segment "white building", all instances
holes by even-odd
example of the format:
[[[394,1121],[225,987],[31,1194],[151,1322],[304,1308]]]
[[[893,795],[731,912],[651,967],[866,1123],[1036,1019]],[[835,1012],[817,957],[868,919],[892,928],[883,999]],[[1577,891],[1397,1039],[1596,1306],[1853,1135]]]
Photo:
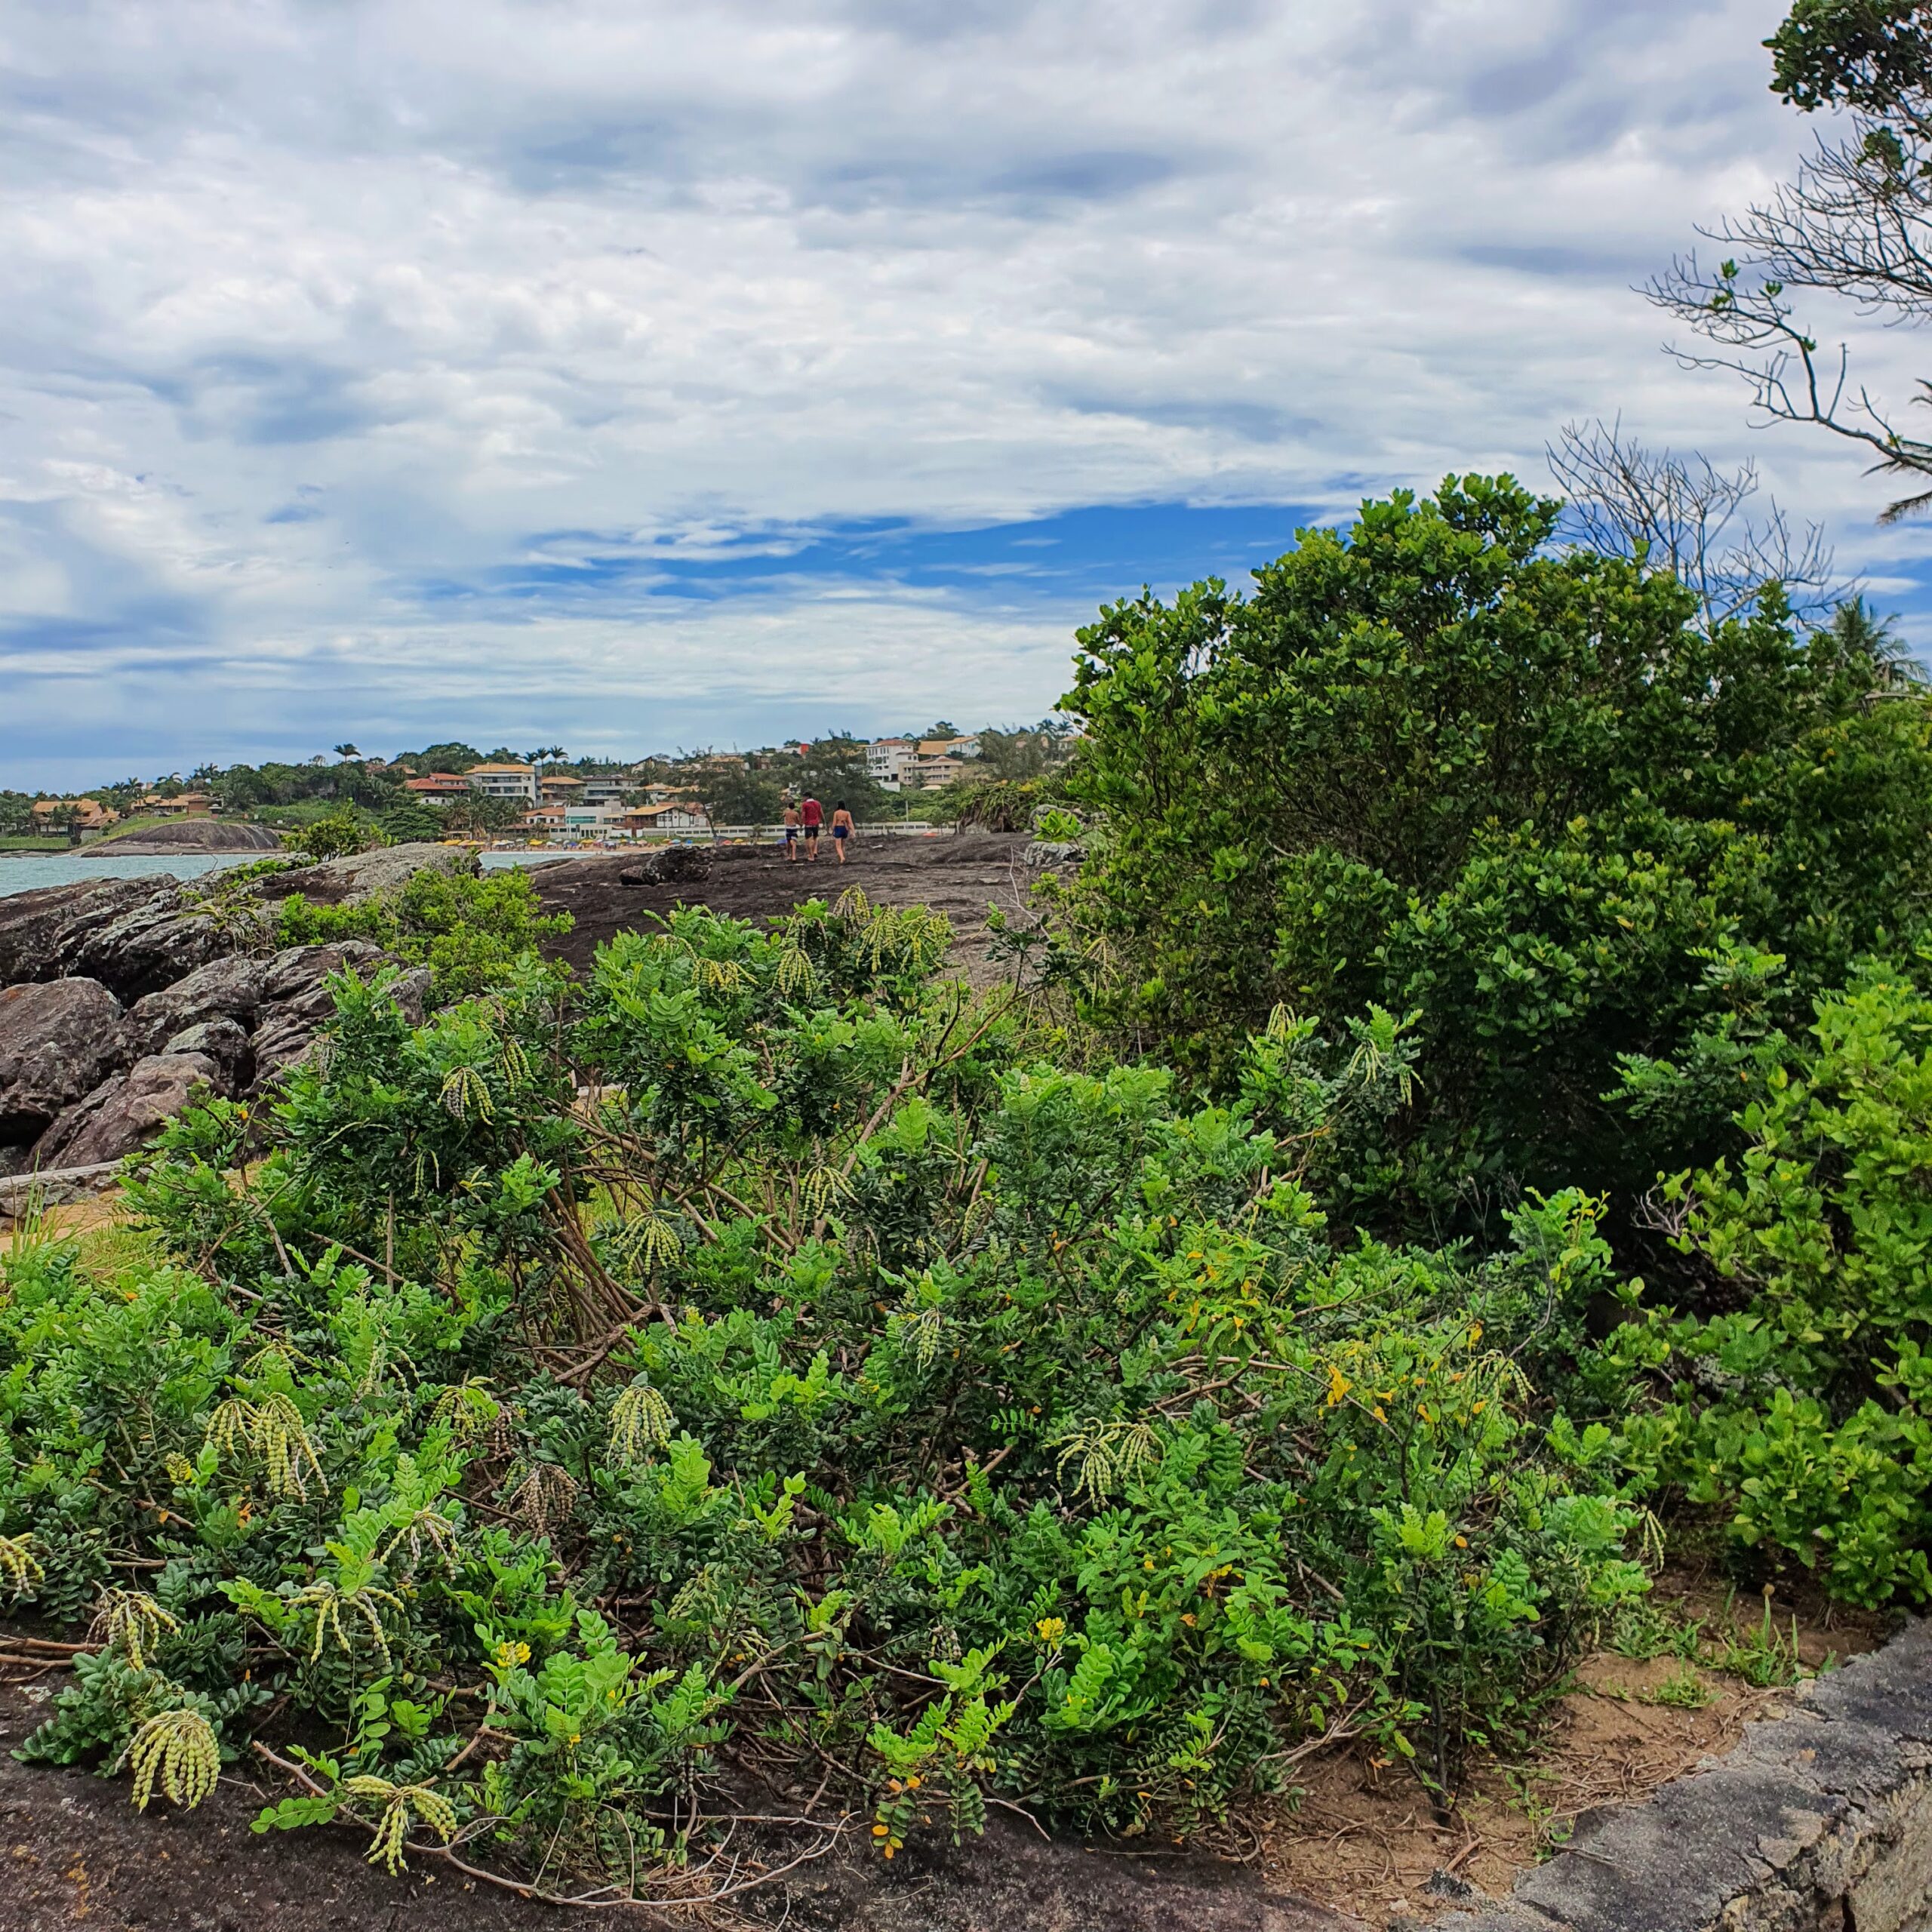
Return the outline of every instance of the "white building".
[[[918,748],[913,741],[902,738],[886,738],[873,741],[867,746],[867,768],[869,776],[884,789],[893,791],[901,789],[918,764]]]
[[[472,787],[488,797],[535,804],[539,795],[535,769],[528,764],[485,763],[471,768],[465,775]]]
[[[597,834],[621,829],[627,813],[622,805],[584,805],[573,801],[564,804],[564,826],[570,832]]]

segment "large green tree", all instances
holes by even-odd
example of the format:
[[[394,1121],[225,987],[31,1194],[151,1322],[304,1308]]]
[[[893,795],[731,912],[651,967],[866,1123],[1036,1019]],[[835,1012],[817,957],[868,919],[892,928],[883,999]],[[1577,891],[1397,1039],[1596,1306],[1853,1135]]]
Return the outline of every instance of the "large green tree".
[[[1070,788],[1096,820],[1075,916],[1115,967],[1097,995],[1101,1017],[1214,1084],[1229,1078],[1241,1035],[1283,1002],[1334,1031],[1373,1001],[1419,1031],[1424,1082],[1397,1138],[1363,1154],[1356,1182],[1432,1214],[1490,1213],[1519,1185],[1644,1185],[1661,1165],[1700,1157],[1724,1137],[1722,1097],[1678,1094],[1634,1136],[1608,1100],[1627,1057],[1668,1057],[1795,1015],[1932,888],[1932,728],[1917,697],[1892,697],[1857,625],[1796,633],[1773,589],[1747,621],[1703,625],[1690,592],[1628,559],[1552,546],[1560,507],[1503,479],[1470,477],[1366,505],[1351,528],[1309,530],[1241,596],[1216,580],[1110,606],[1084,631],[1070,709],[1089,729]]]

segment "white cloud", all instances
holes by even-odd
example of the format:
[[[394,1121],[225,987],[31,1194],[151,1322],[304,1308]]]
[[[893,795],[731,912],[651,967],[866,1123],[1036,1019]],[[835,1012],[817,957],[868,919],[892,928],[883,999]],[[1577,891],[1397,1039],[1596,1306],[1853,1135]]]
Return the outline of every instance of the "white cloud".
[[[1115,502],[1278,500],[1343,511],[1358,494],[1473,466],[1540,472],[1543,442],[1566,417],[1616,411],[1651,438],[1760,457],[1783,497],[1895,574],[1918,552],[1866,540],[1878,494],[1844,455],[1791,432],[1754,438],[1730,383],[1682,374],[1658,352],[1660,322],[1628,285],[1790,166],[1807,130],[1769,97],[1762,50],[1782,0],[1423,0],[1421,4],[805,0],[790,8],[631,0],[251,0],[200,5],[0,4],[0,244],[11,297],[0,320],[0,667],[20,694],[0,732],[8,770],[93,770],[103,739],[135,766],[328,741],[531,719],[587,743],[618,716],[645,741],[660,711],[692,738],[753,736],[841,703],[860,724],[912,709],[1035,715],[1063,686],[1070,610],[1014,605],[995,572],[943,594],[775,578],[703,607],[656,603],[641,574],[603,593],[595,560],[617,543],[662,561],[792,554],[811,528],[851,518],[1001,519]],[[1913,343],[1880,334],[1863,350],[1881,384],[1904,392]]]

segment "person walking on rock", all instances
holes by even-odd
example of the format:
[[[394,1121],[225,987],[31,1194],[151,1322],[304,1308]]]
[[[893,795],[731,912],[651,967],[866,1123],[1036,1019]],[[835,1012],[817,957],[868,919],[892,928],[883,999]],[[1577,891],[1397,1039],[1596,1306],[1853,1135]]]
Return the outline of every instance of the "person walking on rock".
[[[800,816],[807,859],[815,863],[823,818],[823,806],[815,797],[808,795],[803,799],[800,808]]]
[[[832,820],[832,831],[838,861],[841,866],[846,862],[848,843],[855,832],[854,821],[844,801],[840,801],[835,808]]]

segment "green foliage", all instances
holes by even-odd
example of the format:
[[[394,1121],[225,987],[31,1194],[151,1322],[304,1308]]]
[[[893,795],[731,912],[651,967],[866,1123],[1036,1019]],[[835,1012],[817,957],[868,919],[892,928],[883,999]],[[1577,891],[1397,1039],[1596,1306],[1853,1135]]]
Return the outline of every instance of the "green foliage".
[[[1060,777],[1036,777],[1022,779],[962,781],[939,794],[942,809],[935,815],[950,818],[960,825],[997,832],[1021,832],[1032,828],[1038,816],[1065,795],[1064,784]]]
[[[41,1756],[118,1762],[192,1797],[207,1759],[196,1713],[226,1749],[263,1726],[310,1783],[263,1814],[262,1829],[356,1818],[386,1864],[452,1833],[531,1889],[668,1887],[721,1838],[746,1771],[868,1811],[887,1853],[915,1831],[976,1832],[995,1795],[1065,1826],[1180,1834],[1275,1785],[1282,1754],[1310,1740],[1368,1731],[1447,1795],[1474,1746],[1520,1734],[1591,1630],[1648,1588],[1614,1436],[1629,1394],[1586,1338],[1587,1310],[1618,1293],[1589,1197],[1527,1200],[1487,1260],[1333,1235],[1315,1192],[1336,1177],[1336,1128],[1398,1111],[1421,1091],[1405,1023],[1371,1011],[1337,1048],[1281,1014],[1242,1053],[1228,1103],[1198,1106],[1158,1067],[1070,1071],[1044,1055],[1019,1002],[937,982],[945,924],[852,895],[761,930],[692,910],[606,946],[580,989],[527,967],[412,1028],[378,980],[339,980],[328,1041],[266,1115],[219,1103],[173,1124],[131,1197],[150,1232],[139,1247],[90,1265],[72,1241],[26,1241],[8,1257],[0,1303],[0,1530],[33,1552],[42,1611],[108,1635],[35,1744]],[[113,1566],[159,1563],[141,1599]]]
[[[444,836],[446,829],[445,821],[434,808],[412,796],[384,810],[377,821],[385,837],[393,844],[438,841]]]
[[[573,923],[570,914],[545,915],[528,875],[514,867],[484,872],[438,866],[416,871],[400,888],[371,894],[353,903],[328,907],[292,894],[281,903],[277,923],[277,940],[282,946],[364,938],[432,971],[434,994],[439,1001],[464,998],[497,982],[520,962],[534,959],[540,940],[569,931]]]
[[[1766,1038],[1737,1071],[1753,1095],[1740,1116],[1747,1143],[1741,1156],[1668,1179],[1661,1189],[1660,1217],[1678,1251],[1701,1269],[1700,1301],[1716,1310],[1672,1321],[1660,1313],[1621,1334],[1614,1345],[1670,1382],[1672,1399],[1633,1428],[1632,1453],[1694,1503],[1720,1511],[1736,1543],[1771,1561],[1789,1556],[1819,1573],[1834,1595],[1865,1605],[1932,1595],[1932,1210],[1922,1180],[1932,1158],[1932,1002],[1921,983],[1929,959],[1920,953],[1909,971],[1881,964],[1862,968],[1844,992],[1822,999],[1808,1034]]]
[[[386,842],[380,826],[361,817],[346,803],[298,829],[288,838],[289,848],[318,861],[356,854]]]
[[[1807,113],[1823,108],[1847,107],[1879,118],[1922,115],[1932,88],[1932,40],[1919,0],[1795,0],[1789,14],[1766,45],[1774,54],[1774,91]]]
[[[1608,1094],[1626,1056],[1676,1060],[1748,997],[1767,1026],[1792,1023],[1932,881],[1932,718],[1918,700],[1875,705],[1868,627],[1794,635],[1769,592],[1749,623],[1699,626],[1686,589],[1626,560],[1549,547],[1558,507],[1502,478],[1448,481],[1432,500],[1369,502],[1348,531],[1309,530],[1240,598],[1216,581],[1110,607],[1086,631],[1070,709],[1089,725],[1069,788],[1091,811],[1087,869],[1070,910],[1096,961],[1093,1010],[1121,1035],[1154,1042],[1217,1091],[1233,1080],[1246,1035],[1278,1001],[1315,1017],[1331,1036],[1370,1004],[1414,1014],[1426,1077],[1417,1106],[1359,1150],[1359,1206],[1380,1223],[1495,1223],[1495,1207],[1522,1186],[1640,1189],[1657,1164],[1709,1158],[1729,1143],[1730,1100],[1694,1085],[1640,1137]]]
[[[691,787],[713,826],[761,826],[777,823],[784,808],[784,796],[777,778],[768,771],[731,764],[700,764],[692,774]]]

